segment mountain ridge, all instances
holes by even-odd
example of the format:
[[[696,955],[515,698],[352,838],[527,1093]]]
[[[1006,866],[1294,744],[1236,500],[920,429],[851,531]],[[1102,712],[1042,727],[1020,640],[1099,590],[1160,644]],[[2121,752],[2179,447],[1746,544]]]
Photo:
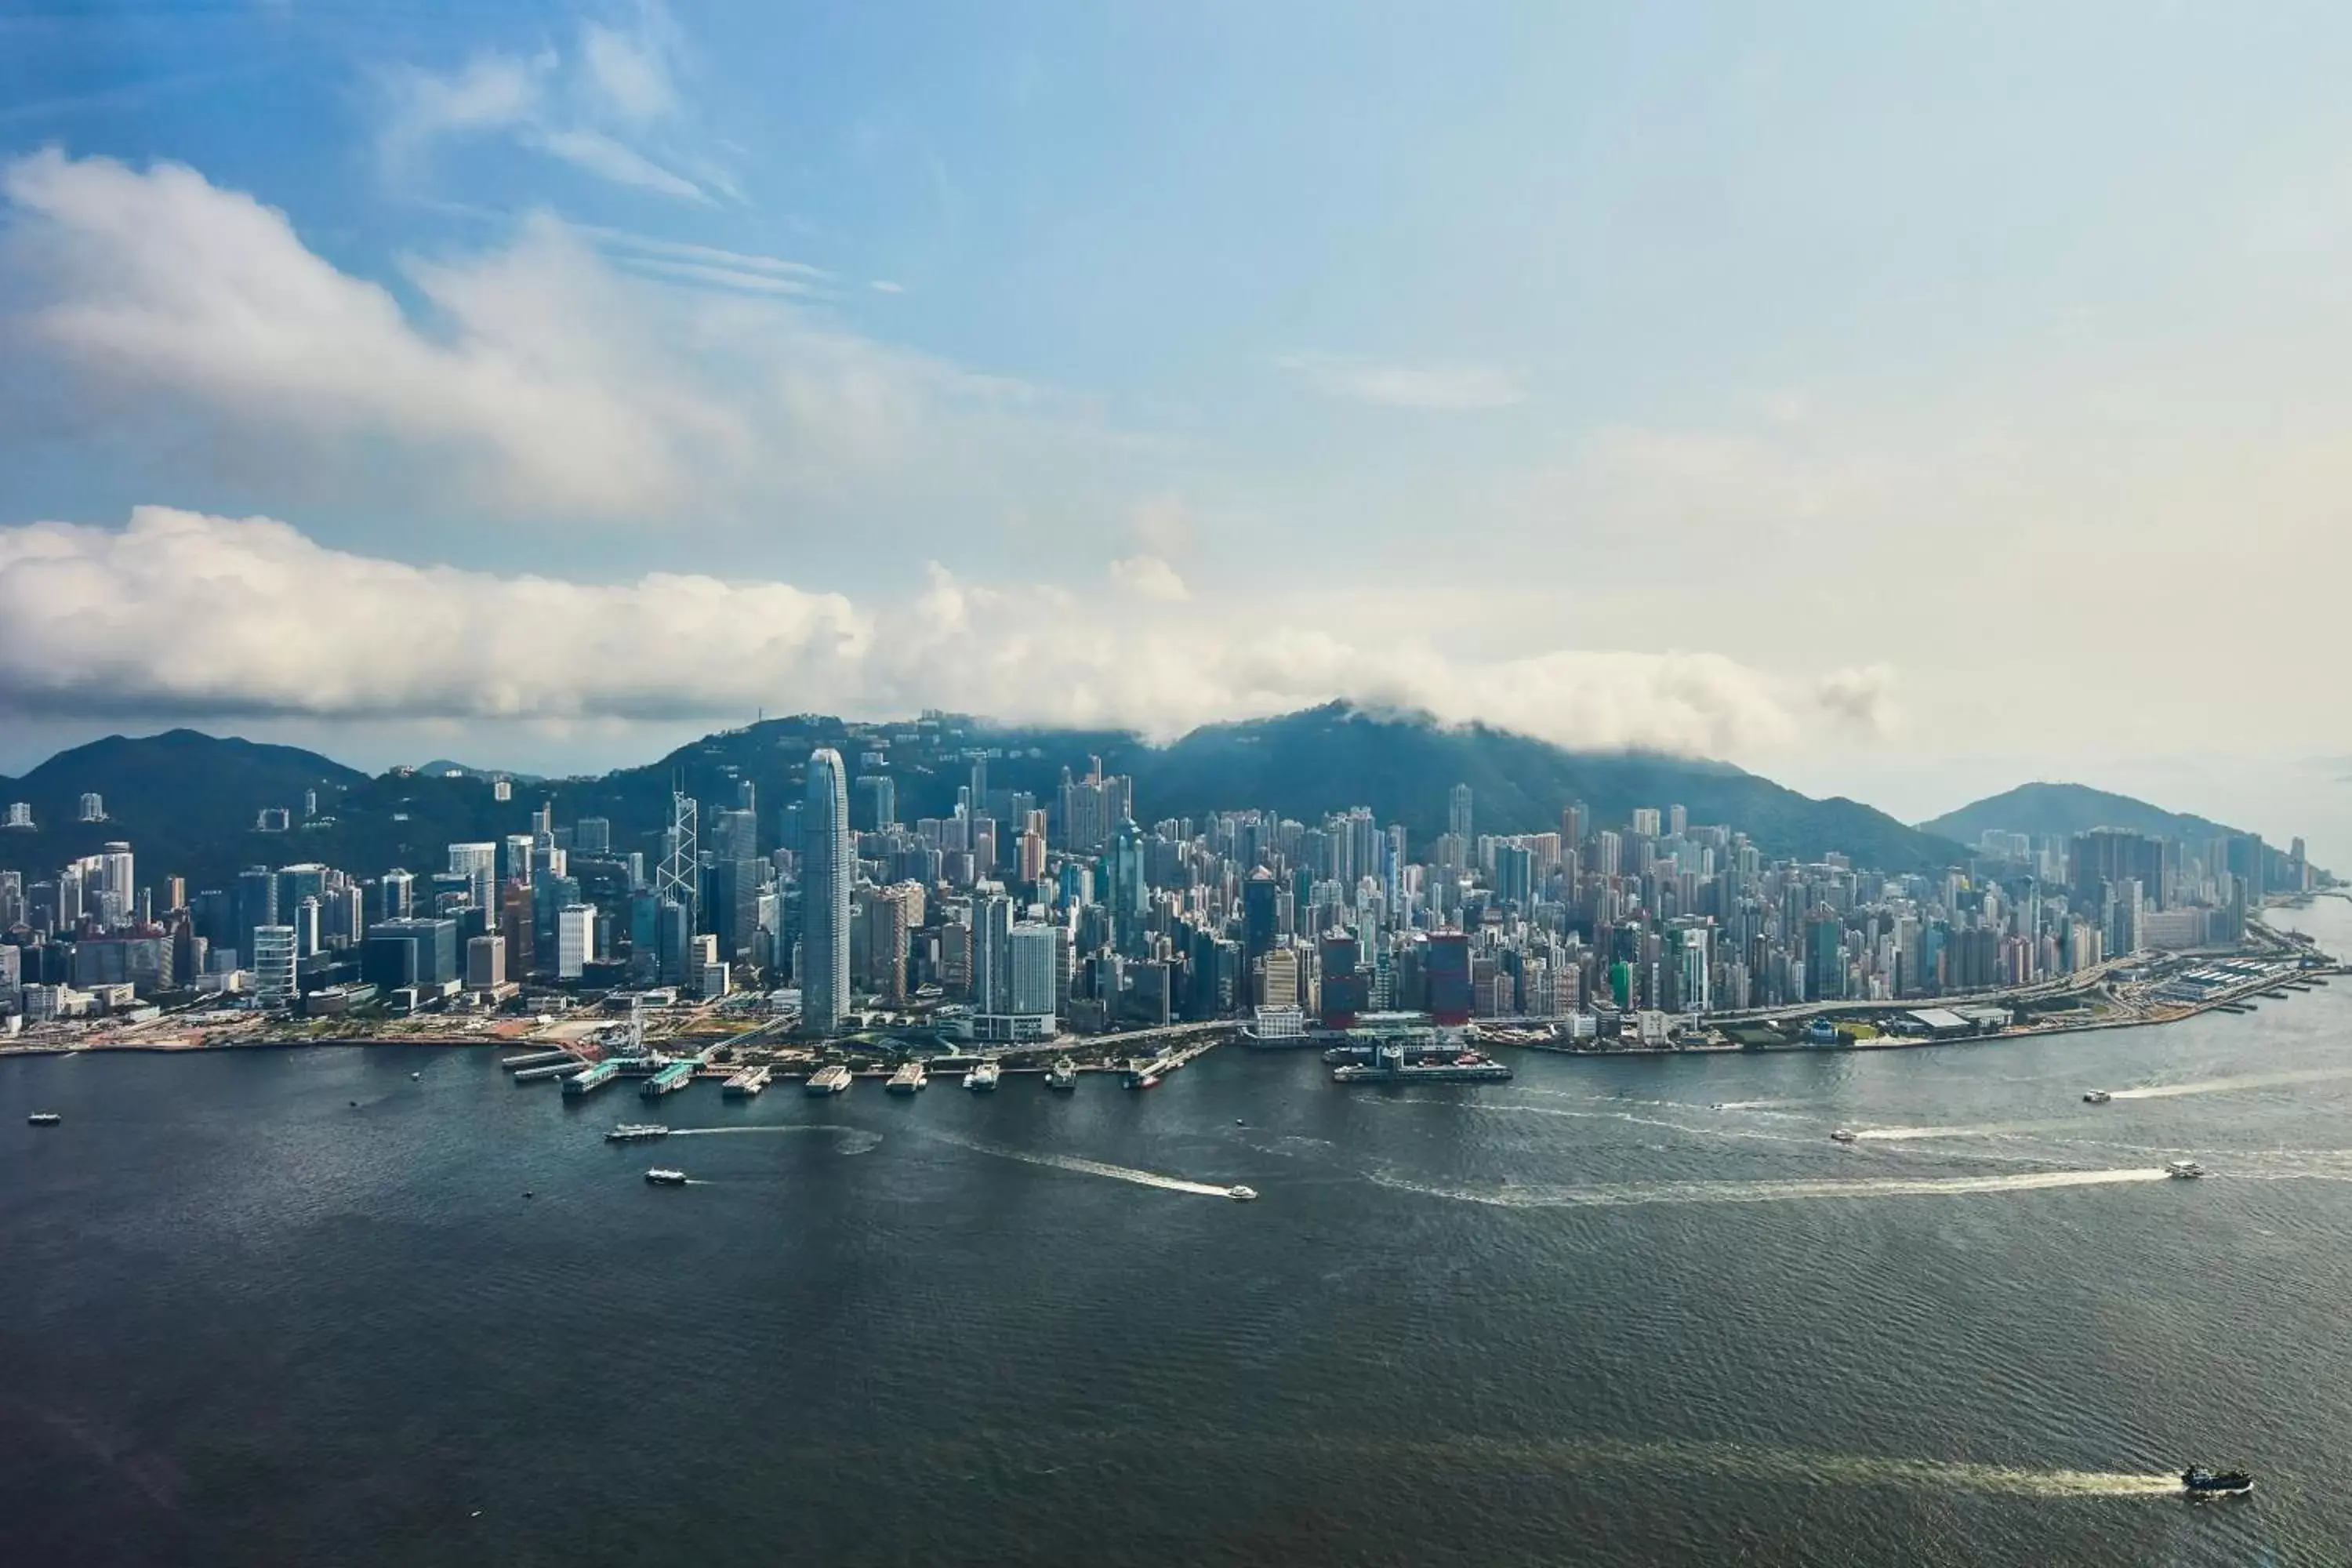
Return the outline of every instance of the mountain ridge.
[[[2173,812],[2137,798],[2079,784],[2059,781],[2032,781],[1969,804],[1915,826],[1966,844],[1973,844],[1981,831],[1991,830],[2065,837],[2105,826],[2182,839],[2239,834],[2244,832],[2195,814]]]
[[[1134,777],[1137,816],[1146,822],[1255,807],[1309,821],[1362,805],[1382,823],[1402,822],[1415,850],[1444,829],[1449,791],[1458,782],[1472,785],[1475,833],[1556,831],[1564,806],[1581,800],[1597,826],[1622,825],[1635,806],[1686,806],[1692,822],[1744,830],[1768,857],[1817,859],[1832,850],[1886,870],[1932,869],[1966,859],[1962,847],[1843,796],[1817,801],[1727,763],[1636,752],[1576,752],[1490,725],[1444,726],[1427,716],[1332,703],[1268,718],[1203,726],[1163,745],[1129,731],[1040,728],[956,716],[856,724],[824,715],[797,715],[706,735],[647,763],[582,778],[533,780],[516,774],[510,801],[495,802],[486,770],[450,778],[400,769],[372,777],[318,753],[180,729],[144,738],[114,736],[59,753],[18,780],[0,779],[0,799],[32,799],[41,830],[0,835],[0,864],[38,876],[111,838],[129,838],[147,866],[216,887],[244,864],[319,859],[369,876],[396,865],[429,871],[443,863],[446,845],[526,830],[532,807],[552,800],[561,821],[593,815],[612,819],[615,852],[653,847],[674,779],[711,810],[734,804],[747,782],[761,809],[761,845],[772,846],[779,806],[800,788],[810,747],[842,747],[856,773],[866,751],[889,752],[900,821],[950,814],[974,751],[992,751],[990,785],[1053,799],[1065,766],[1081,775],[1095,756],[1108,772]],[[73,823],[73,800],[85,789],[105,795],[109,822]],[[293,813],[289,832],[256,832],[255,814],[276,805]],[[307,790],[319,793],[318,817],[301,817]]]

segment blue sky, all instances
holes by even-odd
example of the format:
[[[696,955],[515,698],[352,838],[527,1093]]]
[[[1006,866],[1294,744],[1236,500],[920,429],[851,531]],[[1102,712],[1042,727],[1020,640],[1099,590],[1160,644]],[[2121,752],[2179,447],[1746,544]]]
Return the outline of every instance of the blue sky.
[[[623,761],[758,706],[891,711],[928,703],[1160,729],[1345,694],[1499,721],[1575,743],[1674,745],[1923,815],[2030,774],[2070,774],[2344,844],[2344,698],[2244,678],[2236,639],[2309,668],[2340,658],[2318,603],[2345,575],[2347,151],[2352,15],[2315,5],[1553,6],[62,5],[1,16],[0,684],[16,689],[0,768],[97,731],[177,720],[309,741],[369,763],[436,749],[539,767]],[[698,647],[648,673],[643,644]]]

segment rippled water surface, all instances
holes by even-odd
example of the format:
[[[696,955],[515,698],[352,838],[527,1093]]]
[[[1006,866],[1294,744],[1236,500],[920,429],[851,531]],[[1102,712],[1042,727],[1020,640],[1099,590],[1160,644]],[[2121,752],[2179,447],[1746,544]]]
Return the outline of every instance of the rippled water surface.
[[[740,1107],[698,1085],[656,1113],[696,1136],[612,1148],[598,1134],[641,1108],[609,1093],[584,1109],[504,1080],[490,1053],[357,1050],[0,1061],[0,1510],[13,1562],[83,1563],[2230,1563],[2352,1561],[2352,978],[2246,1016],[2000,1046],[1635,1061],[1519,1056],[1515,1084],[1405,1091],[1331,1087],[1313,1060],[1219,1051],[1144,1095],[1090,1079],[1068,1098],[1013,1078],[995,1096],[771,1093]],[[2246,1465],[2262,1478],[2253,1499],[2191,1505],[2168,1477],[2191,1460]],[[2289,916],[2352,946],[2345,904]],[[649,1163],[683,1167],[693,1185],[647,1188]],[[2200,1184],[2161,1178],[2184,1155],[2214,1173]],[[26,1128],[30,1109],[64,1111],[62,1129]]]

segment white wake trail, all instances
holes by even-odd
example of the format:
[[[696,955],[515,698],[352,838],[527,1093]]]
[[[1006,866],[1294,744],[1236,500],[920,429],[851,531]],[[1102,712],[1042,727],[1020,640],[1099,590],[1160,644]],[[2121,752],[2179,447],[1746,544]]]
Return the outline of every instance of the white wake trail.
[[[1015,1150],[932,1130],[926,1130],[929,1135],[970,1151],[1034,1165],[1118,1180],[1160,1190],[1230,1199],[1231,1188],[1070,1155]]]
[[[1673,1183],[1636,1185],[1549,1186],[1530,1185],[1483,1190],[1421,1184],[1377,1172],[1370,1178],[1380,1184],[1436,1197],[1507,1208],[1602,1207],[1668,1204],[1748,1203],[1999,1194],[2167,1180],[2168,1173],[2160,1167],[2126,1169],[2052,1171],[1980,1176]]]
[[[2146,1100],[2263,1089],[2335,1080],[2352,1076],[2352,1068],[2338,1068],[2227,1077],[2205,1080],[2122,1089],[2110,1091],[2113,1100]]]
[[[1886,1142],[1904,1142],[1951,1138],[1992,1138],[2011,1135],[2077,1129],[2084,1124],[2079,1121],[2051,1121],[1988,1124],[1936,1126],[1909,1126],[1858,1130],[1856,1141]]]

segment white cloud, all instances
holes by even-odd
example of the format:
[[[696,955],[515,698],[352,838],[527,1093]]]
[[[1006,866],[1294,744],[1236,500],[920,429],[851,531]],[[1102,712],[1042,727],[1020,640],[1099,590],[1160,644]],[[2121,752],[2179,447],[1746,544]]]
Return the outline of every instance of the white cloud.
[[[756,294],[814,297],[820,292],[816,286],[804,279],[766,271],[758,271],[658,258],[629,257],[619,260],[625,270]]]
[[[1784,683],[1719,655],[1558,651],[1503,660],[1467,660],[1372,626],[1362,637],[1143,595],[1100,606],[1051,587],[1001,588],[962,581],[935,565],[920,595],[868,605],[782,584],[662,573],[612,585],[423,567],[324,548],[287,523],[140,507],[122,531],[56,522],[0,529],[0,711],[42,716],[665,721],[780,709],[881,715],[940,705],[1018,721],[1129,726],[1165,737],[1205,721],[1279,712],[1335,698],[1427,710],[1446,722],[1482,721],[1577,746],[1647,747],[1717,755],[1789,742],[1802,724]]]
[[[572,231],[591,238],[610,254],[631,259],[646,257],[702,264],[739,272],[761,272],[817,281],[830,280],[832,274],[818,267],[802,261],[672,240],[601,226],[572,224]]]
[[[581,57],[589,82],[614,111],[631,123],[643,124],[670,114],[676,102],[660,12],[649,10],[641,15],[639,29],[632,33],[592,22],[582,28]]]
[[[1164,559],[1152,555],[1139,555],[1113,561],[1108,569],[1113,584],[1136,597],[1164,603],[1181,603],[1190,599],[1190,591],[1180,574]]]
[[[869,281],[869,288],[874,291],[887,294],[899,294],[905,292],[903,285],[888,279],[874,279]]]
[[[528,140],[551,154],[613,183],[697,202],[709,202],[711,198],[696,184],[658,165],[648,158],[600,132],[578,128],[534,132]]]
[[[448,76],[411,70],[391,78],[387,86],[394,104],[383,136],[386,159],[402,165],[437,137],[511,127],[532,120],[539,111],[546,77],[556,63],[551,56],[526,58],[494,52],[477,56]]]
[[[679,117],[672,65],[677,52],[677,31],[661,7],[646,0],[628,29],[591,22],[583,25],[571,56],[550,47],[528,58],[492,50],[478,54],[451,74],[407,68],[386,77],[387,111],[378,144],[387,170],[413,178],[425,153],[439,140],[498,132],[614,184],[684,200],[709,203],[712,188],[740,200],[730,178],[707,157],[684,153],[657,158],[641,143]],[[703,176],[690,179],[671,165],[692,163]]]
[[[284,214],[169,163],[142,171],[47,150],[0,168],[9,215],[5,259],[18,313],[19,370],[62,370],[104,392],[111,434],[198,425],[215,439],[143,443],[165,453],[231,452],[247,468],[268,463],[275,493],[342,489],[370,453],[388,448],[405,459],[392,480],[415,504],[523,517],[714,521],[780,516],[945,516],[945,507],[995,501],[1047,470],[1077,491],[1119,463],[1120,444],[1076,401],[879,344],[767,297],[823,275],[797,263],[571,229],[546,216],[526,222],[507,249],[405,264],[425,310],[410,313],[387,288],[344,273],[304,246]],[[635,274],[658,269],[730,285],[731,294],[673,287]],[[625,272],[601,257],[593,239],[635,253]]]
[[[1526,392],[1517,374],[1498,367],[1475,364],[1418,364],[1381,363],[1351,356],[1318,353],[1296,353],[1277,358],[1276,367],[1298,376],[1328,395],[1388,406],[1448,411],[1479,410],[1511,405],[1524,401]]]

